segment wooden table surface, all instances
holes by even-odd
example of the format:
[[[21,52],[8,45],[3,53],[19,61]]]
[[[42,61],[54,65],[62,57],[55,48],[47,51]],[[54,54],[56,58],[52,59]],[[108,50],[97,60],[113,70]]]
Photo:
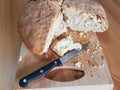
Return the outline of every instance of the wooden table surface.
[[[27,0],[0,0],[0,90],[9,90],[13,89],[13,84],[17,67],[17,61],[20,49],[20,47],[21,41],[17,31],[17,20],[19,12],[21,9],[21,8]],[[120,90],[120,51],[120,4],[119,0],[99,0],[99,1],[104,7],[106,11],[109,21],[110,26],[108,30],[106,32],[97,34],[104,51],[106,60],[109,67],[110,72],[115,85],[114,90]]]

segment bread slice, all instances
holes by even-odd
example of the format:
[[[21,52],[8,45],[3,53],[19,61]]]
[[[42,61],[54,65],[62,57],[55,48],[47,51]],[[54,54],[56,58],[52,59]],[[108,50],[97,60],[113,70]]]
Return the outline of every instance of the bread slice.
[[[53,49],[59,56],[63,56],[64,54],[70,50],[77,49],[82,49],[82,45],[79,43],[75,43],[73,42],[73,38],[70,36],[68,36],[68,37],[61,40],[57,42],[53,48]]]
[[[97,32],[101,32],[105,31],[108,27],[108,24],[106,16],[104,10],[101,5],[91,0],[50,0],[33,0],[35,1],[30,1],[26,4],[21,13],[19,20],[19,32],[22,39],[27,47],[34,53],[38,55],[42,55],[42,54],[47,52],[49,48],[52,43],[52,40],[58,37],[69,30],[66,29],[69,28],[72,30],[77,31],[76,33],[78,33],[81,31],[86,31],[84,32],[90,31]],[[71,37],[73,36],[67,35]]]
[[[71,30],[70,28],[67,28],[68,31],[61,35],[55,39],[53,41],[51,47],[51,49],[59,55],[59,56],[63,56],[68,52],[74,49],[82,49],[82,44],[86,43],[90,41],[90,37],[92,32],[81,32],[83,31],[80,32]]]

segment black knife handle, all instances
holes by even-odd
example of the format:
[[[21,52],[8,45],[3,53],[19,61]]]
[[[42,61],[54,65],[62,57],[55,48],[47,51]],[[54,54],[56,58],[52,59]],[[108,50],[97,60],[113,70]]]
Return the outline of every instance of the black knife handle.
[[[19,85],[22,87],[26,87],[30,81],[31,82],[33,80],[34,80],[43,76],[53,69],[53,68],[57,66],[61,66],[62,64],[60,60],[58,59],[54,61],[53,61],[45,66],[39,69],[28,75],[24,77],[19,81]]]

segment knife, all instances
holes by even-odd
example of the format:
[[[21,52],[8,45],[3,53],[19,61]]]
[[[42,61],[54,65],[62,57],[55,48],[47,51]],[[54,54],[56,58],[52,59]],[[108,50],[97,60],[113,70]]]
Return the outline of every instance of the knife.
[[[77,54],[86,48],[90,42],[87,43],[82,45],[82,49],[76,49],[62,57],[56,60],[55,60],[41,68],[26,76],[21,79],[20,78],[19,84],[21,87],[25,87],[29,84],[28,83],[34,80],[43,76],[49,72],[54,68],[58,66],[61,66],[62,65]]]

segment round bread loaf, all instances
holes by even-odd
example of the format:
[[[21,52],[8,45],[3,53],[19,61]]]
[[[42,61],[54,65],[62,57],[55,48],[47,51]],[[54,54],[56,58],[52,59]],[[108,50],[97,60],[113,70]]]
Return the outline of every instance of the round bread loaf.
[[[43,1],[45,0],[37,0],[33,1],[29,1],[23,9],[23,11],[21,13],[19,20],[19,32],[21,36],[21,37],[25,44],[30,50],[36,54],[40,55],[44,53],[42,52],[47,52],[47,48],[48,49],[53,37],[57,27],[58,27],[59,24],[62,19],[62,15],[60,11],[60,8],[54,5],[50,2],[46,1],[48,0]]]
[[[59,36],[68,31],[67,28],[68,27],[71,29],[69,30],[83,31],[88,32],[86,31],[101,32],[107,30],[108,26],[108,24],[105,12],[102,6],[98,3],[91,0],[34,0],[28,2],[23,9],[20,15],[19,22],[19,32],[22,39],[27,47],[34,53],[38,55],[42,55],[42,54],[47,52],[50,46],[53,39]],[[74,47],[73,48],[74,50]]]

